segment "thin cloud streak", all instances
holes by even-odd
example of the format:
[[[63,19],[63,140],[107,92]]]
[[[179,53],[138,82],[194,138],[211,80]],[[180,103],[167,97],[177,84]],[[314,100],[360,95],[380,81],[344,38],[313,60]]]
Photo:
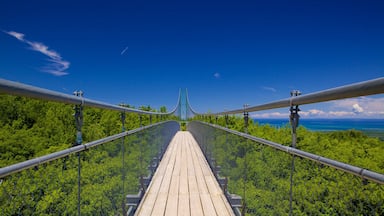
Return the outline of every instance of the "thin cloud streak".
[[[24,39],[25,35],[21,33],[13,31],[2,31],[5,33],[16,38],[17,39],[22,42],[28,44],[30,49],[38,52],[45,55],[45,56],[49,57],[48,61],[52,63],[42,68],[42,71],[56,76],[61,76],[70,74],[69,73],[65,71],[69,68],[70,62],[63,60],[61,56],[58,52],[49,49],[49,47],[39,42],[31,41]]]
[[[260,87],[264,90],[273,92],[277,92],[277,90],[275,88],[271,87],[263,86],[264,87]]]
[[[125,55],[123,54],[128,50],[128,46],[126,47],[122,50],[121,55]]]

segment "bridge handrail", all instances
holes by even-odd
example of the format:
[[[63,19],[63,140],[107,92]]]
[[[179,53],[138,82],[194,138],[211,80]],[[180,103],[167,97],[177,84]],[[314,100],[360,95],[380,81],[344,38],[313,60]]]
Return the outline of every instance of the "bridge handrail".
[[[0,179],[10,175],[32,167],[44,164],[54,160],[62,158],[74,153],[81,152],[96,146],[118,139],[122,137],[130,135],[152,127],[153,127],[172,121],[164,121],[145,126],[128,131],[117,134],[107,137],[94,141],[76,146],[60,151],[49,154],[39,157],[35,158],[15,164],[6,167],[0,168]]]
[[[76,96],[62,93],[55,91],[50,90],[29,85],[7,80],[3,79],[0,79],[0,93],[7,93],[13,95],[23,96],[52,101],[66,103],[70,104],[81,105],[98,108],[105,109],[113,110],[117,111],[134,113],[150,115],[167,115],[174,114],[177,108],[177,106],[170,112],[165,113],[145,111],[111,104]]]
[[[198,114],[201,115],[219,115],[238,114],[246,112],[252,112],[286,107],[307,104],[323,102],[334,100],[365,96],[384,93],[384,77],[379,78],[361,82],[351,84],[329,89],[308,94],[276,101],[264,104],[233,110],[221,112],[210,114]]]
[[[315,162],[347,172],[359,177],[366,179],[371,180],[380,184],[384,184],[384,174],[377,173],[366,169],[351,165],[314,154],[297,149],[292,147],[286,146],[267,140],[244,133],[226,128],[221,126],[205,122],[199,121],[197,122],[222,130],[256,142],[266,145],[278,150],[287,152],[287,153],[314,161]]]

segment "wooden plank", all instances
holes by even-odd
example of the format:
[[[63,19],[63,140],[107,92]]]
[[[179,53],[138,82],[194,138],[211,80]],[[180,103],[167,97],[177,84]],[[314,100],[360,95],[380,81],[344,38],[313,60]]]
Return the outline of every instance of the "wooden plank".
[[[211,199],[217,213],[221,216],[227,216],[231,215],[226,206],[225,203],[227,200],[225,199],[224,201],[220,195],[211,195]]]
[[[150,215],[152,213],[153,207],[155,203],[157,196],[157,194],[152,193],[148,193],[147,195],[146,193],[145,199],[144,197],[145,202],[140,203],[139,207],[136,212],[135,215]]]
[[[230,214],[228,215],[234,216],[234,213],[232,208],[228,202],[228,201],[225,195],[224,194],[223,192],[221,195],[220,194],[222,201],[223,199],[223,203],[224,203],[228,213]]]
[[[196,149],[196,147],[199,148],[197,145],[197,143],[193,143],[192,141],[191,146],[191,151],[194,167],[196,178],[200,194],[208,194],[208,189],[206,185],[202,171],[201,165],[197,156],[198,152],[197,154],[198,149]]]
[[[153,208],[152,215],[163,215],[165,211],[167,203],[169,189],[170,187],[173,169],[174,162],[175,160],[173,156],[171,156],[171,159],[170,159],[164,176],[162,180],[162,182],[157,194],[157,198]]]
[[[179,182],[180,176],[172,176],[171,182],[168,194],[170,195],[168,196],[177,196],[179,193]]]
[[[196,176],[188,176],[188,182],[189,192],[190,196],[192,194],[199,194],[199,189],[198,184],[196,178]]]
[[[190,194],[190,204],[191,216],[199,216],[204,215],[203,212],[202,203],[201,205],[200,195],[198,194]]]
[[[167,151],[157,170],[154,175],[152,180],[143,198],[143,202],[140,203],[135,215],[150,215],[152,211],[156,201],[158,192],[161,186],[162,182],[166,169],[167,166],[174,152],[175,152],[174,141],[178,139],[177,138],[176,135],[172,140],[172,141],[168,147]]]
[[[164,194],[158,194],[157,197],[156,202],[154,204],[151,216],[163,216],[165,211],[168,197],[168,194],[166,193],[162,193]]]
[[[217,215],[213,204],[211,198],[212,197],[208,194],[200,194],[200,197],[203,209],[204,215],[214,216]]]
[[[189,216],[190,214],[189,197],[189,195],[187,194],[180,194],[179,196],[178,211],[178,215],[181,216]]]
[[[183,140],[184,142],[179,144],[182,146],[181,156],[180,154],[181,160],[180,176],[179,189],[179,195],[188,195],[189,191],[188,180],[188,174],[186,156],[186,145],[185,141],[186,135],[187,134],[183,133]],[[180,199],[179,200],[180,202]]]
[[[211,176],[204,176],[206,183],[208,189],[210,194],[213,195],[218,195],[222,193],[223,193],[216,180],[214,176],[210,175]]]
[[[177,216],[178,214],[178,194],[174,195],[169,195],[168,198],[166,208],[165,214],[163,215],[172,216]]]
[[[182,157],[181,159],[182,146],[180,144],[181,141],[180,140],[181,137],[179,137],[178,143],[175,145],[177,149],[176,152],[176,158],[175,165],[172,175],[178,175],[176,176],[180,175],[181,163]]]
[[[186,152],[187,156],[186,161],[187,159],[188,176],[195,176],[195,171],[192,155],[192,149],[191,145],[193,145],[192,141],[194,140],[190,139],[187,139],[186,148]]]
[[[162,160],[144,197],[137,210],[136,215],[192,215],[234,215],[233,212],[210,169],[206,160],[194,138],[189,132],[178,132],[172,140]]]

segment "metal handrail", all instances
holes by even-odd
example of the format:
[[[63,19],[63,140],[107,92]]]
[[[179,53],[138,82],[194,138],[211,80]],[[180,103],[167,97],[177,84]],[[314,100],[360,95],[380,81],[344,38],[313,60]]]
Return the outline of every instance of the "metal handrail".
[[[0,93],[7,93],[13,95],[23,96],[52,101],[85,106],[93,107],[97,108],[113,110],[117,111],[134,113],[150,115],[170,115],[175,113],[177,106],[170,112],[164,113],[145,111],[111,104],[106,103],[85,98],[67,94],[62,93],[50,90],[29,85],[7,80],[3,79],[0,79]]]
[[[267,140],[244,133],[213,124],[205,122],[197,121],[198,122],[212,127],[218,129],[222,130],[241,137],[269,146],[275,149],[289,153],[289,154],[308,159],[324,165],[338,169],[347,172],[365,179],[371,180],[380,184],[384,184],[384,174],[377,173],[369,170],[351,165],[314,154],[303,151],[292,147],[286,146]]]
[[[60,151],[32,159],[15,164],[6,167],[0,168],[0,178],[2,178],[29,168],[44,164],[54,160],[56,160],[78,152],[81,152],[96,146],[127,136],[159,125],[167,123],[172,121],[165,121],[142,127],[124,132],[107,137],[94,141],[84,144],[76,146]]]
[[[246,112],[252,112],[286,107],[300,105],[315,103],[324,102],[334,100],[350,98],[354,97],[365,96],[384,93],[384,77],[366,81],[329,89],[308,94],[276,101],[260,105],[250,107],[227,111],[215,113],[205,114],[198,114],[201,115],[221,115],[238,114]]]

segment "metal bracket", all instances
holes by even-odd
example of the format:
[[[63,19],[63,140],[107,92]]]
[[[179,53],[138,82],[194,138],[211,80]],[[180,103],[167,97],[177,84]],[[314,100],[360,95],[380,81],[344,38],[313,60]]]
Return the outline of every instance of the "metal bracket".
[[[76,124],[76,131],[77,129],[76,136],[76,140],[74,145],[76,146],[82,144],[82,131],[81,131],[83,123],[83,103],[79,104],[81,105],[75,105],[74,109],[75,111],[74,115]],[[83,97],[83,92],[81,91],[76,91],[73,93],[75,96],[82,97]]]
[[[300,110],[298,105],[293,105],[292,100],[292,98],[297,96],[301,95],[301,92],[297,90],[294,90],[292,91],[291,92],[290,112],[290,122],[292,129],[293,138],[292,143],[292,147],[296,147],[296,130],[299,124],[299,119],[300,117],[298,113]]]
[[[125,112],[121,112],[121,116],[122,128],[122,132],[125,132],[126,129],[125,126],[126,113]]]
[[[244,104],[244,115],[243,113],[244,117],[244,127],[245,133],[248,133],[248,128],[249,114],[247,110],[246,112],[246,108],[250,106],[248,104]]]

